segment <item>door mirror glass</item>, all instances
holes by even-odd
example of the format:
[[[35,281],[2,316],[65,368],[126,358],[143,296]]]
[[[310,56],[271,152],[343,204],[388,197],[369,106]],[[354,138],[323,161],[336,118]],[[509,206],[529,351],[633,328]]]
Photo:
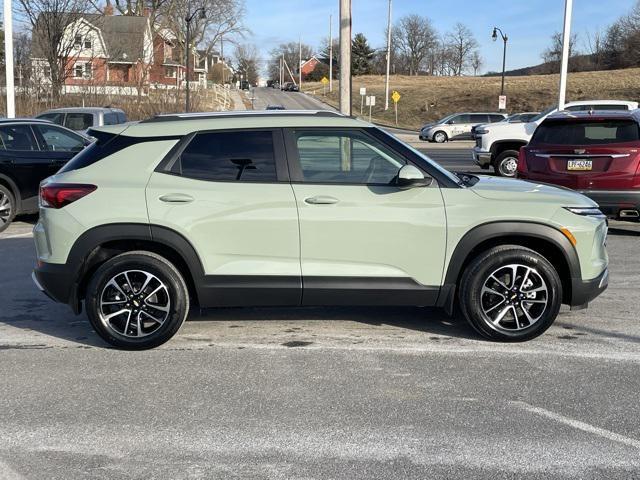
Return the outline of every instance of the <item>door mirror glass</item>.
[[[423,172],[413,165],[404,165],[399,171],[397,177],[397,186],[401,189],[407,189],[427,186],[431,184],[432,178],[423,174]]]

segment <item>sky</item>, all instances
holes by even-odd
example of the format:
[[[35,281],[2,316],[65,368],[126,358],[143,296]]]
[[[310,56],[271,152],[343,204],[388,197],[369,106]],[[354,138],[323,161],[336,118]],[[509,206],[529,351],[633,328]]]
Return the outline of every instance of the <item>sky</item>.
[[[502,71],[502,42],[492,42],[491,35],[494,26],[499,26],[508,37],[507,70],[541,63],[541,53],[549,44],[552,33],[562,30],[565,0],[393,0],[393,20],[405,15],[415,13],[429,17],[437,31],[442,33],[449,30],[459,21],[471,29],[480,45],[480,51],[485,61],[484,71]],[[257,45],[264,60],[269,59],[269,51],[280,43],[301,40],[318,50],[323,38],[328,37],[329,16],[333,14],[333,25],[334,37],[338,32],[338,0],[246,0],[246,25],[251,31],[246,40]],[[632,8],[636,0],[574,0],[572,31],[578,34],[579,49],[585,49],[586,33],[605,28]],[[352,0],[353,34],[364,33],[373,48],[384,48],[388,0]]]

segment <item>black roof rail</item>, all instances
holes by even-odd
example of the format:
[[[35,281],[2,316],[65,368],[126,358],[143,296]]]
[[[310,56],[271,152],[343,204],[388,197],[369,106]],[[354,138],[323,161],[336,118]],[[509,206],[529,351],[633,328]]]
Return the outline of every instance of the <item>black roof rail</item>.
[[[340,117],[346,117],[338,111],[324,110],[261,110],[257,111],[237,111],[215,112],[187,113],[165,114],[161,114],[145,120],[138,123],[154,123],[193,120],[200,120],[226,118],[238,118],[254,116],[258,117],[263,116],[291,117],[298,116]]]

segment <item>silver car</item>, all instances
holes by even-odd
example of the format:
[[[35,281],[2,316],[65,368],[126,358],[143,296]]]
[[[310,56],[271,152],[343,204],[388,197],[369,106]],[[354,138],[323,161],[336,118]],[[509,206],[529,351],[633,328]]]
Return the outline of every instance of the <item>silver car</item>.
[[[419,136],[420,140],[442,143],[452,140],[456,140],[471,139],[471,131],[473,126],[481,124],[499,122],[505,119],[507,115],[503,113],[456,113],[443,118],[434,123],[430,123],[426,124],[421,128]]]
[[[48,110],[36,116],[37,119],[44,119],[78,132],[86,132],[89,128],[110,125],[122,124],[127,122],[127,118],[123,110],[114,108],[102,107],[67,107]]]

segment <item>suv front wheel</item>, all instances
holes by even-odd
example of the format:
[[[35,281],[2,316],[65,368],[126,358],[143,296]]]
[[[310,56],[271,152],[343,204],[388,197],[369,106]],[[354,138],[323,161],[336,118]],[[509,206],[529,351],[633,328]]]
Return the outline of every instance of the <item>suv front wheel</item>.
[[[519,153],[515,150],[506,150],[498,155],[495,161],[494,168],[495,172],[498,176],[509,177],[515,177],[517,172],[518,160]]]
[[[178,331],[186,318],[189,310],[188,290],[180,272],[164,258],[151,252],[135,251],[117,255],[100,266],[90,280],[86,294],[86,306],[89,319],[96,332],[107,342],[122,349],[139,350],[153,348],[166,342]]]
[[[461,310],[472,327],[482,335],[493,340],[512,342],[529,340],[540,335],[550,327],[558,315],[562,299],[562,284],[557,272],[550,262],[533,250],[517,246],[499,246],[491,249],[474,259],[464,272],[460,286],[459,298]]]

